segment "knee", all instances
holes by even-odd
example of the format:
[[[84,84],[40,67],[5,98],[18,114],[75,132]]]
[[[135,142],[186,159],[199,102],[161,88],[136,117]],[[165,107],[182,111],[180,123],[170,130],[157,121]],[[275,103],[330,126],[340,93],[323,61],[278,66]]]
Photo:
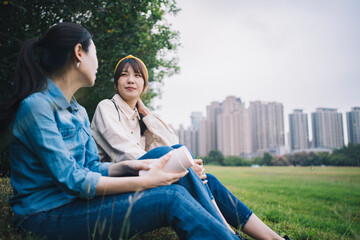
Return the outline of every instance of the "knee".
[[[185,145],[180,144],[176,144],[171,146],[174,150],[175,149],[179,148]]]
[[[207,179],[210,183],[211,180],[211,182],[218,181],[218,179],[213,175],[209,173],[206,173]]]
[[[163,199],[166,201],[170,201],[168,202],[172,204],[175,202],[179,201],[181,202],[184,197],[185,199],[188,194],[189,196],[189,192],[182,186],[177,184],[174,184],[170,185],[161,187],[164,193],[163,194]]]
[[[187,146],[181,144],[177,144],[170,147],[174,148],[172,149],[177,149],[183,146],[187,148],[187,149],[191,155],[194,160],[195,158],[193,154]]]
[[[173,148],[168,146],[162,146],[155,148],[151,150],[141,157],[141,159],[152,159],[159,158],[163,156],[169,152],[173,150]]]
[[[206,173],[207,179],[205,180],[208,180],[208,187],[209,185],[210,189],[214,189],[214,187],[219,186],[217,185],[221,184],[219,180],[213,175],[208,173]]]
[[[163,188],[166,193],[174,195],[179,194],[179,193],[182,194],[186,193],[188,191],[182,186],[177,184],[173,184],[171,185],[160,187]]]

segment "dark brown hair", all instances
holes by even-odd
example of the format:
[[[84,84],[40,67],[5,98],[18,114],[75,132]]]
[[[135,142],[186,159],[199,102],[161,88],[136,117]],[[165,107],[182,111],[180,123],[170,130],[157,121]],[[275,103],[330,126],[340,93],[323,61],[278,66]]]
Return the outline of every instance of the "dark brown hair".
[[[22,45],[18,59],[14,82],[15,90],[14,96],[6,102],[0,104],[0,130],[1,132],[5,130],[14,117],[21,101],[33,93],[41,91],[47,87],[47,81],[45,75],[54,73],[54,72],[63,68],[68,60],[74,57],[74,47],[79,43],[81,44],[83,49],[87,52],[91,42],[91,35],[85,28],[78,24],[74,23],[65,22],[53,25],[45,34],[44,36],[38,39],[30,39],[25,41]],[[35,58],[37,51],[39,51],[40,59]]]

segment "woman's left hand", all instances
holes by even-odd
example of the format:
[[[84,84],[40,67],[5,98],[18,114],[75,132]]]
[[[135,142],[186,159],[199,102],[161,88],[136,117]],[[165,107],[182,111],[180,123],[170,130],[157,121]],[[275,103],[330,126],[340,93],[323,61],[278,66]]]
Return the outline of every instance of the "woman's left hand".
[[[206,179],[207,177],[205,173],[205,168],[203,167],[203,163],[202,159],[194,159],[195,163],[195,165],[191,167],[202,180]],[[208,180],[204,181],[204,183],[208,182],[206,181]]]
[[[144,116],[147,116],[150,112],[150,111],[145,105],[139,97],[137,104],[137,106],[138,112]]]

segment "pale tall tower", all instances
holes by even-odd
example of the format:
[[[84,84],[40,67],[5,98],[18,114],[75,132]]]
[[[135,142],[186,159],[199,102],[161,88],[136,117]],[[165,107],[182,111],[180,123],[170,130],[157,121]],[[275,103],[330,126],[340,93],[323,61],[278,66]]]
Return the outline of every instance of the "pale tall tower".
[[[191,115],[191,119],[192,131],[191,129],[192,135],[192,151],[194,155],[198,156],[199,154],[199,136],[200,122],[204,120],[205,119],[202,113],[203,112],[192,112]]]
[[[246,109],[244,104],[243,102],[239,111],[234,113],[234,121],[238,123],[238,129],[234,130],[240,134],[237,134],[235,139],[237,143],[237,147],[239,148],[240,156],[244,157],[248,157],[251,155],[252,151],[251,128],[250,113],[249,109]]]
[[[185,145],[186,145],[185,140],[185,130],[182,124],[180,124],[179,129],[177,131],[177,135],[179,138],[179,143]]]
[[[191,127],[191,150],[194,156],[199,156],[199,130],[194,129],[196,128]]]
[[[209,132],[207,136],[208,136],[210,142],[209,151],[212,150],[216,150],[218,149],[217,144],[217,117],[221,112],[221,105],[220,103],[215,101],[210,104],[210,106],[207,106],[207,115],[208,127],[207,129]]]
[[[317,108],[315,112],[311,113],[312,121],[313,143],[315,148],[329,148],[334,149],[343,147],[344,145],[343,127],[342,114],[337,112],[337,109],[327,108]]]
[[[347,124],[348,140],[349,143],[358,144],[360,144],[360,107],[353,107],[350,112],[347,112],[346,116],[347,120]]]
[[[303,109],[296,109],[292,112],[294,113],[289,114],[289,118],[290,140],[290,144],[291,150],[296,150],[307,149],[309,145],[308,123],[308,118],[307,114],[303,113]]]
[[[221,104],[222,109],[221,113],[217,117],[217,145],[219,150],[226,156],[236,156],[240,155],[240,152],[237,152],[235,148],[236,142],[236,137],[239,133],[235,131],[236,125],[238,125],[234,118],[234,113],[239,111],[241,103],[240,99],[238,99],[232,96],[228,96]]]
[[[252,146],[253,152],[259,156],[266,152],[273,152],[276,154],[278,154],[280,148],[284,148],[285,144],[285,140],[283,110],[283,106],[281,103],[271,102],[266,102],[257,101],[253,102],[250,102],[251,123],[252,139]]]
[[[186,146],[194,155],[197,155],[198,153],[196,147],[196,143],[194,137],[195,137],[195,133],[194,135],[195,130],[191,127],[190,127],[187,129],[184,128],[182,124],[179,127],[178,131],[177,129],[177,134],[179,138],[179,143]]]
[[[212,150],[211,147],[211,143],[210,138],[211,140],[210,121],[206,119],[201,121],[200,120],[199,129],[199,139],[198,143],[199,153],[198,151],[199,156],[207,156],[208,153]]]
[[[191,123],[194,129],[199,130],[200,127],[200,123],[203,119],[204,121],[204,117],[202,113],[203,112],[192,112],[191,115]]]
[[[226,156],[248,156],[251,152],[251,146],[250,131],[249,116],[248,111],[245,107],[244,103],[241,102],[240,98],[229,96],[221,105],[222,109],[222,113],[217,115],[217,145],[219,150]]]

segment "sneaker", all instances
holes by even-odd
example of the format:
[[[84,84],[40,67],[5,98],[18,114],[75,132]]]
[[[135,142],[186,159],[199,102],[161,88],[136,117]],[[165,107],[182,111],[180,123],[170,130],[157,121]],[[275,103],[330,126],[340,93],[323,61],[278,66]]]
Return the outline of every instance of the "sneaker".
[[[291,240],[286,234],[283,238],[286,240]]]

